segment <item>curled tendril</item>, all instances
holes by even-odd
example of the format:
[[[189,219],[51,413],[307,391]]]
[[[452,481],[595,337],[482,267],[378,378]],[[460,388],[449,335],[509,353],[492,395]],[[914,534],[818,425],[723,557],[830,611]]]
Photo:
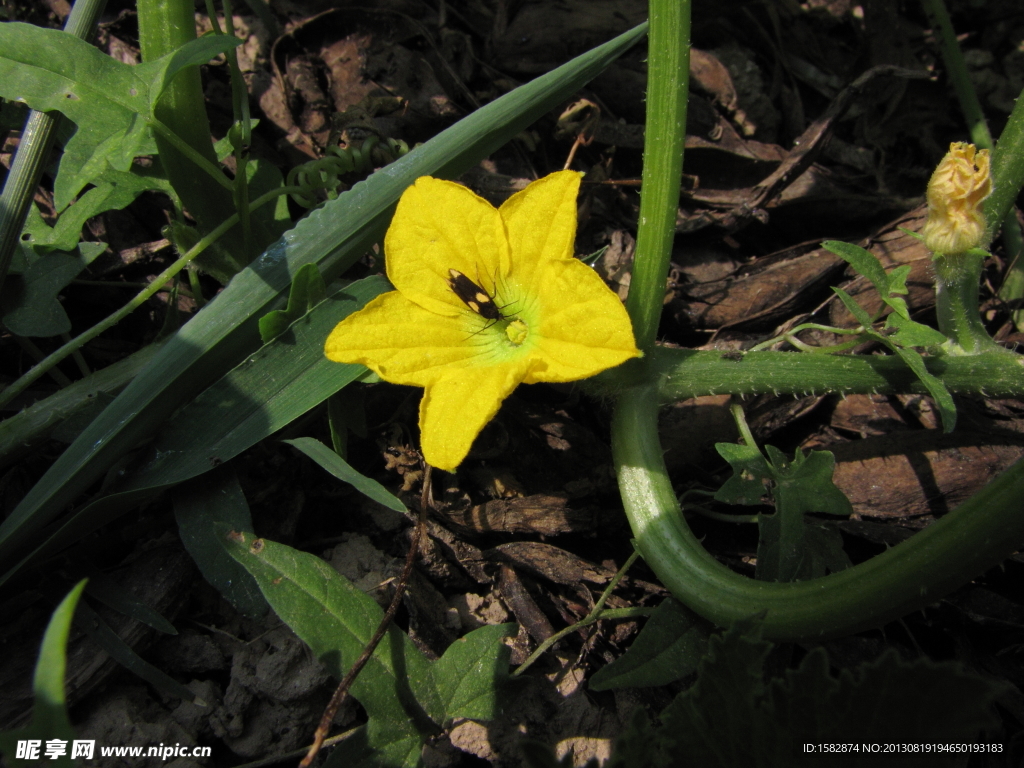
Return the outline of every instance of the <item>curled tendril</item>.
[[[391,138],[382,139],[372,134],[358,146],[352,145],[345,147],[331,146],[324,157],[295,167],[288,174],[286,185],[302,187],[301,191],[290,195],[296,203],[306,208],[312,208],[338,196],[342,182],[340,178],[343,174],[370,170],[374,167],[386,165],[408,153],[410,147],[403,141]]]

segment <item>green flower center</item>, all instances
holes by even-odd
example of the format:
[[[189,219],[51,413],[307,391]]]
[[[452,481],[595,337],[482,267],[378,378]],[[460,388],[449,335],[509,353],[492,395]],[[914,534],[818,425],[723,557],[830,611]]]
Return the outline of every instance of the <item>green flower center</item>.
[[[529,329],[526,323],[517,318],[510,321],[505,328],[506,337],[514,346],[518,347],[524,342],[528,335]]]

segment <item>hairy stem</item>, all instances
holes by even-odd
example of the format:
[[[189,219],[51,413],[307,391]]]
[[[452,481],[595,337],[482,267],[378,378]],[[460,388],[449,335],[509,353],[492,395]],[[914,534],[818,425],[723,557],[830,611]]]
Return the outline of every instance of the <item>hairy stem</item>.
[[[630,315],[638,348],[645,351],[653,346],[659,325],[678,206],[685,132],[689,66],[690,0],[651,0],[648,48],[648,84],[642,187],[636,255],[626,307]]]
[[[1020,461],[966,503],[905,542],[876,557],[844,571],[821,578],[791,583],[755,581],[732,571],[707,552],[685,522],[667,473],[657,431],[657,394],[653,387],[637,387],[620,397],[615,414],[613,452],[619,471],[620,490],[639,550],[660,579],[681,602],[720,626],[765,611],[764,636],[773,640],[809,641],[839,636],[876,626],[932,603],[1012,554],[1024,539],[1024,515],[1020,515],[1020,499],[1024,491],[1024,460]]]

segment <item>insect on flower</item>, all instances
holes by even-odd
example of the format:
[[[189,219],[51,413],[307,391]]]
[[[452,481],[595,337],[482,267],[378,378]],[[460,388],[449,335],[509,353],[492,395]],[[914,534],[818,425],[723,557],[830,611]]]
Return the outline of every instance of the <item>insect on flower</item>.
[[[518,384],[579,381],[638,356],[628,315],[619,300],[592,269],[575,258],[576,202],[581,174],[562,170],[532,183],[496,209],[464,186],[423,176],[403,193],[385,240],[387,276],[396,289],[380,295],[337,325],[325,343],[326,357],[337,362],[365,364],[387,382],[424,388],[419,421],[423,457],[439,470],[454,471],[468,454],[475,438]],[[489,275],[490,290],[468,275]]]
[[[458,298],[464,302],[469,309],[488,320],[497,321],[506,319],[490,295],[482,288],[456,269],[450,268],[449,272],[448,285]]]

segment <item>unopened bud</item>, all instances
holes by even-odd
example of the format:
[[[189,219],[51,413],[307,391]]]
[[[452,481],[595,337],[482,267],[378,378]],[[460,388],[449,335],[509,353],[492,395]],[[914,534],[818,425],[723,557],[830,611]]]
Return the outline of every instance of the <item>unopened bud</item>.
[[[981,204],[992,192],[989,151],[976,149],[973,144],[955,141],[932,175],[927,188],[928,218],[921,231],[925,244],[933,253],[942,254],[961,253],[979,246],[985,236],[986,224]]]

